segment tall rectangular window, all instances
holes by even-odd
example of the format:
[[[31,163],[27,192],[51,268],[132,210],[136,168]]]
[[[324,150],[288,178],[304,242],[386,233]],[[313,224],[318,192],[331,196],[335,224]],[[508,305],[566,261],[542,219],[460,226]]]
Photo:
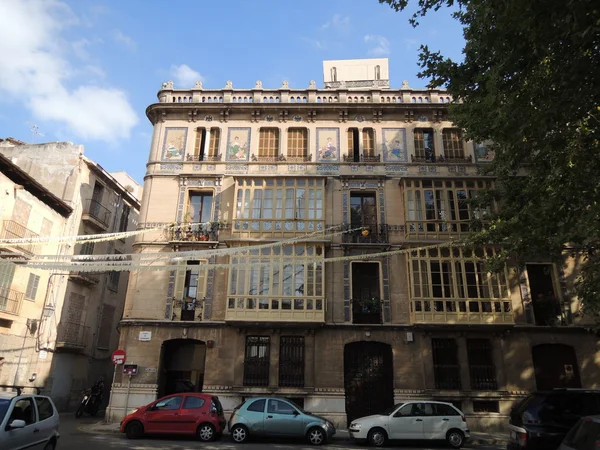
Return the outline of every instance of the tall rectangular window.
[[[98,348],[107,349],[110,347],[110,340],[113,329],[113,324],[116,307],[108,304],[103,304],[102,311],[102,315],[98,337],[97,346]]]
[[[198,127],[196,130],[196,135],[194,149],[194,160],[199,161],[204,160],[204,152],[206,137],[206,128],[202,127]]]
[[[308,154],[308,133],[306,128],[290,128],[288,131],[288,141],[287,156],[291,158],[306,158]]]
[[[425,128],[421,129],[418,128],[414,130],[414,136],[415,156],[418,161],[435,162],[434,140],[433,133],[433,129],[429,128]]]
[[[360,150],[359,137],[359,133],[357,128],[349,128],[347,134],[347,140],[348,150],[347,161],[358,162],[360,161]]]
[[[269,386],[270,351],[270,338],[267,336],[248,336],[246,339],[243,386]]]
[[[130,212],[130,207],[124,203],[123,208],[121,214],[118,231],[121,232],[126,232],[128,227],[129,216]]]
[[[373,227],[372,231],[375,232],[375,228],[377,224],[377,212],[376,197],[375,193],[352,192],[350,198],[351,228],[364,227]]]
[[[82,244],[80,244],[80,250],[79,254],[84,255],[91,255],[94,253],[95,243],[93,242],[85,242]]]
[[[189,194],[189,201],[186,219],[194,223],[205,223],[211,221],[212,206],[213,194],[209,192],[199,192],[191,191]]]
[[[363,156],[368,157],[375,157],[375,149],[374,128],[365,128],[362,133],[363,135]]]
[[[279,387],[304,387],[305,353],[305,341],[303,336],[281,336],[280,341],[279,372]]]
[[[493,357],[491,341],[488,339],[467,339],[467,351],[469,368],[471,385],[471,389],[478,390],[497,390],[496,372]]]
[[[458,351],[455,339],[437,338],[432,338],[432,348],[435,388],[446,390],[456,390],[461,389],[460,370],[458,362]]]
[[[447,159],[464,159],[464,151],[461,131],[457,129],[444,129],[442,133],[443,138],[444,156]]]
[[[119,287],[120,277],[121,272],[119,271],[110,271],[109,274],[108,289],[114,292],[117,292]],[[116,250],[114,252],[115,255],[121,254],[121,252]]]
[[[279,156],[279,129],[275,128],[261,128],[259,132],[259,147],[258,151],[259,157],[264,157],[275,158]]]
[[[29,276],[28,282],[26,290],[25,297],[26,299],[35,301],[37,293],[39,282],[41,277],[32,273]]]
[[[221,131],[220,128],[214,127],[210,129],[210,136],[208,156],[211,157],[215,157],[219,154],[220,138]]]

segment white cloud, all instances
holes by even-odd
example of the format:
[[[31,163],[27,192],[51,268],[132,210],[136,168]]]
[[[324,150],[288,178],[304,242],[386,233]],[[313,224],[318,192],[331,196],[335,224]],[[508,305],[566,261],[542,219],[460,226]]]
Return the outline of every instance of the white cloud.
[[[373,46],[368,51],[369,55],[374,56],[384,56],[390,54],[390,43],[388,39],[382,36],[378,35],[365,35],[363,40]]]
[[[170,73],[174,80],[176,88],[187,88],[191,87],[195,85],[196,81],[204,81],[204,77],[198,72],[190,67],[186,64],[182,64],[178,65],[172,65]]]
[[[327,49],[327,45],[322,41],[318,39],[303,37],[300,38],[305,42],[309,44],[316,49],[321,50],[323,50]]]
[[[340,31],[348,28],[350,24],[350,20],[349,16],[343,16],[340,14],[334,14],[334,16],[329,20],[322,25],[321,25],[320,29],[324,30],[327,29],[334,29]]]
[[[418,41],[414,39],[406,38],[404,39],[403,40],[403,44],[404,43],[407,50],[411,49],[412,48],[417,45]]]
[[[78,57],[85,59],[89,56],[85,48],[91,43],[86,39],[80,39],[64,45],[63,31],[69,27],[79,24],[79,20],[68,6],[59,0],[2,0],[0,4],[0,17],[4,18],[0,33],[0,92],[4,92],[8,98],[20,101],[39,119],[53,121],[66,126],[69,133],[81,138],[109,142],[129,138],[131,130],[139,120],[124,92],[116,88],[77,83],[75,77],[91,69],[98,75],[103,72],[101,68],[92,66],[74,67],[67,57],[68,50],[73,50]]]
[[[115,30],[113,33],[113,39],[118,43],[130,50],[134,50],[137,48],[137,44],[132,37],[129,36],[125,34],[119,30]]]

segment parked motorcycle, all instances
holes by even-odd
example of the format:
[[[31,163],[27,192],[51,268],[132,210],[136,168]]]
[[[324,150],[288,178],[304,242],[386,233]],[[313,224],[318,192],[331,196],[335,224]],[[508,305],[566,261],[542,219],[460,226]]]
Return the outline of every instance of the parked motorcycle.
[[[92,416],[95,416],[98,412],[102,403],[104,386],[102,379],[93,385],[92,388],[83,391],[83,395],[81,401],[77,410],[75,414],[76,418],[80,418],[84,413],[88,413]]]

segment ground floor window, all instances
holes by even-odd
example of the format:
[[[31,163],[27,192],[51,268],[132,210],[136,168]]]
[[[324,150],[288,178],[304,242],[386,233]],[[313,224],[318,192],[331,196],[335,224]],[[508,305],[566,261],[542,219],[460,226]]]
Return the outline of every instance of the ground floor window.
[[[269,386],[270,348],[270,338],[266,336],[247,336],[246,343],[244,365],[244,373],[243,384],[246,386]]]
[[[279,387],[304,387],[305,353],[305,340],[303,336],[281,336],[280,341],[279,368]]]
[[[441,338],[434,338],[432,341],[432,347],[435,389],[451,389],[455,390],[461,388],[460,372],[458,360],[457,344],[455,339]]]

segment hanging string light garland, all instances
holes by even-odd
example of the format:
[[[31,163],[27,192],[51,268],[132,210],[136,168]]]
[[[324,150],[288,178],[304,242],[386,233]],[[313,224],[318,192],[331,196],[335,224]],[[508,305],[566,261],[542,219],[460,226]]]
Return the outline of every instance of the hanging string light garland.
[[[209,263],[194,265],[194,269],[203,270],[238,268],[249,268],[261,266],[279,265],[282,261],[284,263],[291,262],[317,264],[341,262],[346,261],[372,259],[438,248],[465,246],[461,242],[449,242],[418,247],[394,250],[389,251],[329,258],[321,257],[263,257],[257,256],[243,257],[243,259],[250,259],[251,262],[222,263],[216,264]],[[138,271],[161,271],[184,270],[188,267],[185,260],[183,259],[174,264],[143,264],[127,261],[100,264],[83,262],[65,263],[27,263],[28,267],[37,269],[79,272]],[[268,258],[268,262],[263,260]]]
[[[234,247],[223,249],[208,249],[184,251],[165,253],[166,252],[150,253],[118,254],[90,255],[34,255],[26,264],[48,262],[75,261],[79,262],[98,261],[107,263],[113,261],[117,262],[126,261],[134,262],[148,260],[153,262],[164,260],[170,260],[174,258],[197,258],[204,259],[216,256],[229,256],[239,254],[244,254],[256,251],[300,243],[307,242],[314,242],[315,237],[322,239],[326,239],[337,235],[359,231],[364,229],[364,227],[355,228],[347,230],[335,231],[345,225],[337,225],[328,228],[285,240],[256,245]],[[22,259],[12,258],[12,261],[22,261]]]

